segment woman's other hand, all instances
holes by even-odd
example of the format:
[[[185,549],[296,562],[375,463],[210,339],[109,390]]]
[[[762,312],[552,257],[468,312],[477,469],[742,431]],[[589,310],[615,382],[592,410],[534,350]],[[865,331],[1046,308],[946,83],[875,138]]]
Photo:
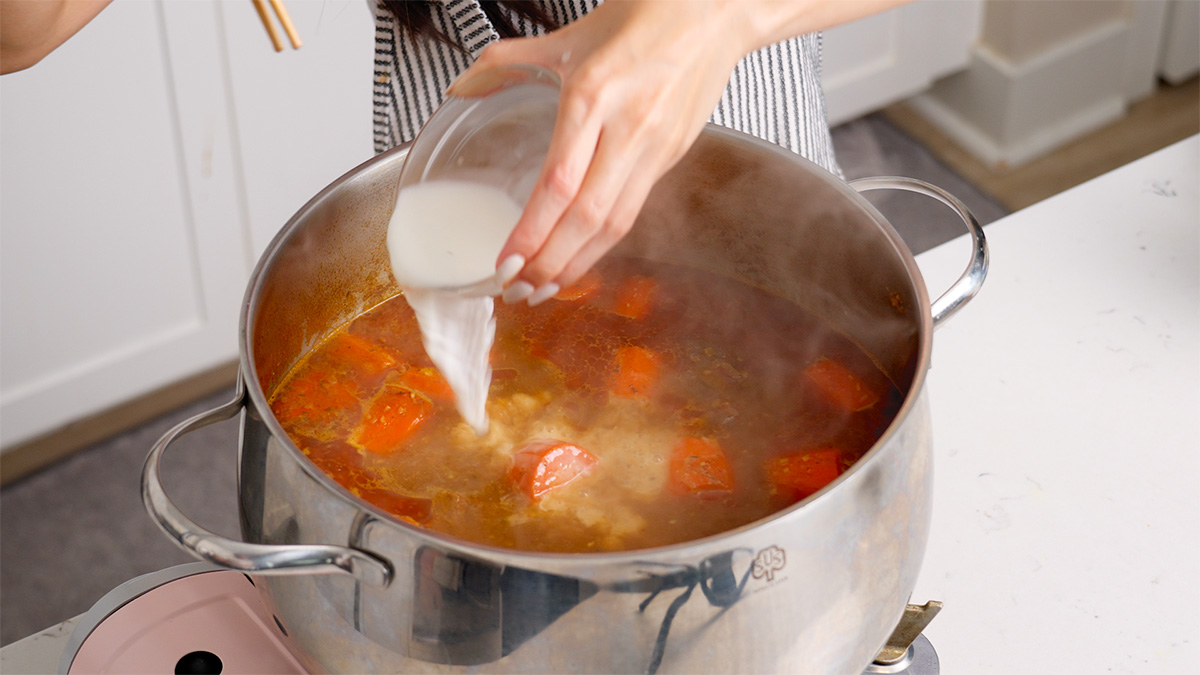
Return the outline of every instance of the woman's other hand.
[[[0,5],[0,75],[30,68],[76,33],[109,4],[112,0],[1,0]]]

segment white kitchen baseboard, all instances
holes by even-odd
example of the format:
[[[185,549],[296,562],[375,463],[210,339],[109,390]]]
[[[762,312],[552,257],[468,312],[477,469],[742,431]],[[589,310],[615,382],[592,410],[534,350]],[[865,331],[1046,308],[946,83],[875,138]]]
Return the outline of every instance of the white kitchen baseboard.
[[[0,485],[4,485],[52,465],[94,444],[145,423],[225,387],[231,387],[235,384],[239,365],[234,361],[222,364],[84,418],[30,440],[5,449],[0,456]]]
[[[1023,165],[1123,116],[1129,103],[1126,92],[1131,90],[1124,71],[1136,25],[1127,20],[1114,20],[1059,44],[1034,57],[1016,64],[982,44],[973,45],[970,66],[964,71],[939,81],[934,87],[910,100],[912,108],[985,164],[997,170]]]

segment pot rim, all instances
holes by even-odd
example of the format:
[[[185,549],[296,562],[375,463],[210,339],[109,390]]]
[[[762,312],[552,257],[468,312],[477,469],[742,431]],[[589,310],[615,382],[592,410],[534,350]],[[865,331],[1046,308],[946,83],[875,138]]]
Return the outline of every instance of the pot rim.
[[[750,523],[705,537],[662,546],[624,551],[585,553],[561,553],[517,550],[475,543],[423,528],[401,520],[357,497],[324,473],[299,450],[270,411],[266,396],[259,384],[257,369],[251,360],[253,337],[250,327],[261,300],[264,281],[281,249],[303,223],[307,215],[374,165],[387,161],[397,161],[397,156],[406,154],[412,142],[394,147],[359,164],[325,187],[296,212],[276,234],[261,254],[249,279],[239,319],[239,377],[243,380],[248,404],[257,410],[273,437],[284,444],[290,454],[298,458],[305,473],[357,509],[366,511],[389,525],[405,529],[422,542],[468,556],[505,561],[528,567],[541,561],[584,566],[603,563],[644,561],[649,558],[668,558],[685,551],[689,559],[694,557],[696,548],[730,548],[717,545],[752,530],[775,524],[801,509],[826,500],[827,496],[842,485],[855,480],[876,463],[883,450],[910,416],[921,398],[931,357],[933,326],[929,294],[915,258],[899,234],[876,208],[842,179],[803,157],[771,142],[734,130],[709,123],[704,130],[706,134],[735,139],[805,167],[842,196],[866,211],[898,256],[911,281],[919,307],[918,351],[911,381],[900,407],[892,421],[867,452],[836,479],[805,499]]]

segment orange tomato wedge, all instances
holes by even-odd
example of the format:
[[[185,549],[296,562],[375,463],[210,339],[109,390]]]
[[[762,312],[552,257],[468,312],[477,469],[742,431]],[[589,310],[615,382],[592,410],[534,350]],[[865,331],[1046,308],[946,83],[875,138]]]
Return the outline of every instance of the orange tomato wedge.
[[[880,400],[880,394],[866,385],[858,376],[841,363],[828,358],[820,358],[805,368],[804,375],[818,387],[830,402],[849,412],[858,412],[874,406]]]
[[[553,439],[542,439],[529,442],[515,453],[509,475],[510,480],[517,489],[531,500],[538,501],[549,491],[559,488],[592,471],[598,462],[596,457],[582,448],[567,442]]]
[[[563,301],[576,301],[581,300],[594,294],[600,287],[602,282],[602,278],[597,272],[589,270],[575,282],[563,288],[553,296],[554,298]]]
[[[669,466],[669,485],[675,494],[685,494],[727,492],[733,490],[734,484],[732,468],[724,452],[716,442],[705,438],[688,437],[681,440],[672,451]]]
[[[657,292],[657,283],[653,278],[638,276],[634,276],[624,281],[618,290],[613,309],[614,313],[632,319],[641,319],[648,315],[653,306]]]
[[[765,473],[768,481],[777,493],[784,495],[793,501],[799,501],[818,491],[838,477],[844,470],[840,450],[833,448],[817,448],[770,459],[766,464]]]
[[[432,413],[433,406],[429,400],[407,389],[388,387],[378,394],[371,403],[353,441],[363,448],[378,455],[391,455],[401,450],[404,442],[414,434]]]
[[[344,410],[358,405],[358,399],[352,384],[334,372],[325,369],[311,368],[305,370],[301,376],[292,378],[286,387],[282,388],[280,397],[273,402],[272,411],[280,423],[286,426],[296,423],[303,419],[314,424],[324,423]]]
[[[396,366],[398,361],[390,352],[380,345],[358,335],[343,330],[333,337],[327,347],[327,351],[339,362],[370,373],[378,373]]]
[[[615,395],[628,398],[643,397],[649,393],[657,382],[660,368],[658,356],[649,349],[636,346],[628,346],[617,350],[615,362],[615,375],[612,385],[612,390]]]
[[[432,500],[423,498],[408,497],[388,490],[370,488],[352,490],[363,500],[399,518],[417,524],[423,523],[429,519],[432,507]]]
[[[425,395],[431,399],[443,401],[454,401],[454,393],[449,384],[437,369],[432,367],[419,368],[415,367],[410,367],[403,372],[396,381],[399,385]]]

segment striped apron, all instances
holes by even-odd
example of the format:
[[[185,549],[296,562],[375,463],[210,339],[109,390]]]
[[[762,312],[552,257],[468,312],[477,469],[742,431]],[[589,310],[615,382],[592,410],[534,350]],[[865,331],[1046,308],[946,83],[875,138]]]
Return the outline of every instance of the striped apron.
[[[486,45],[500,38],[476,0],[439,0],[433,14],[434,23],[443,33],[455,39],[465,52],[430,39],[411,40],[398,29],[394,16],[380,3],[375,8],[376,36],[373,100],[374,147],[377,153],[411,140],[441,102],[448,86],[463,72]],[[831,140],[820,81],[821,41],[819,32],[792,38],[750,53],[738,63],[710,121],[773,142],[801,155],[840,176]],[[597,6],[601,0],[542,0],[545,7],[559,26],[573,21]],[[544,35],[544,29],[513,16],[514,25],[526,36]]]

